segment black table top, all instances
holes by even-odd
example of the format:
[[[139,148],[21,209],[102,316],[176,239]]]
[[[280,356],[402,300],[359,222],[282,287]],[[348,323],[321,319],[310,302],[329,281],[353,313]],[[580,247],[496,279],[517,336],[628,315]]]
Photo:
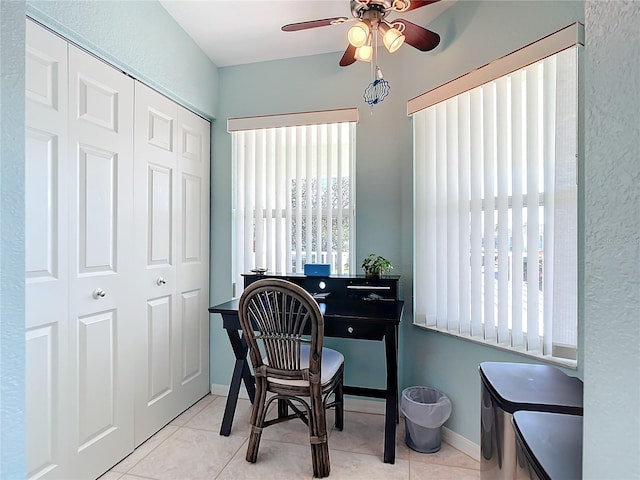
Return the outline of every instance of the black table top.
[[[355,322],[360,321],[371,323],[377,323],[392,324],[399,325],[404,305],[403,301],[392,302],[360,301],[340,301],[332,302],[330,301],[319,303],[320,307],[325,319],[347,319]],[[237,298],[208,308],[210,313],[229,314],[237,313],[239,300],[240,299]]]
[[[579,415],[583,415],[583,384],[580,379],[566,374],[558,368],[548,365],[500,362],[481,362],[479,369],[480,376],[484,385],[491,391],[495,401],[499,404],[502,409],[510,413],[520,410],[532,410]]]
[[[518,438],[531,465],[541,479],[564,480],[578,480],[582,478],[583,421],[581,416],[541,412],[517,411],[513,417],[513,424]]]

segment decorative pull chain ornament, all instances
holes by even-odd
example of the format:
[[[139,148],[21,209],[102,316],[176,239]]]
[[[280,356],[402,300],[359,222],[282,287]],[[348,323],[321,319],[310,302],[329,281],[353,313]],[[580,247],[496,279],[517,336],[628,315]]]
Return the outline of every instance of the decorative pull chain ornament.
[[[374,106],[383,101],[388,96],[390,89],[390,83],[384,79],[381,69],[376,65],[375,72],[376,79],[366,87],[363,97],[366,102],[370,106],[372,110]]]

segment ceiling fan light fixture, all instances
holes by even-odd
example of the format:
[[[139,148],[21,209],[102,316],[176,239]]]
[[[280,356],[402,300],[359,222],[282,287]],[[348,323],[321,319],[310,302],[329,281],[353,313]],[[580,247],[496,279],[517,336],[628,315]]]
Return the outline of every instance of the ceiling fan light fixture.
[[[372,61],[373,54],[373,50],[372,46],[368,45],[363,45],[356,48],[354,57],[358,60],[368,62]]]
[[[385,46],[390,53],[394,53],[396,51],[401,47],[405,40],[404,34],[397,29],[389,25],[385,22],[380,22],[379,29],[383,35],[383,42]]]
[[[410,0],[394,0],[392,6],[393,9],[398,12],[402,12],[406,11],[409,7],[411,3]]]
[[[348,32],[348,37],[349,43],[355,47],[360,47],[366,44],[369,36],[370,30],[369,26],[364,21],[360,21],[351,27]]]

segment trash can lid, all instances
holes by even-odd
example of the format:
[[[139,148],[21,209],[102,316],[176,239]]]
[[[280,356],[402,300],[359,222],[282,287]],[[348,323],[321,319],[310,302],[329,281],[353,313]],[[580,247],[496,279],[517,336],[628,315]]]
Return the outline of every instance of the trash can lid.
[[[549,479],[578,480],[582,478],[582,465],[583,425],[581,416],[543,412],[519,411],[514,413],[513,422],[516,437],[532,467],[541,479]]]
[[[519,363],[497,362],[482,362],[479,367],[479,371],[482,382],[491,393],[493,399],[504,410],[510,413],[520,410],[530,410],[577,415],[583,415],[583,382],[578,378],[569,376],[554,366]]]

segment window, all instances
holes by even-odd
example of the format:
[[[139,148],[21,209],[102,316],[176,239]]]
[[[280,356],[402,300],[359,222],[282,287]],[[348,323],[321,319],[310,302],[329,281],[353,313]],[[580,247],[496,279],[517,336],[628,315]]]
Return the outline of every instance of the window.
[[[237,285],[243,285],[241,274],[256,268],[265,268],[274,273],[303,273],[304,263],[329,263],[333,274],[348,273],[354,269],[352,250],[354,244],[354,183],[356,109],[228,120],[232,134],[232,152],[234,175],[234,278]]]
[[[414,323],[439,330],[567,364],[575,364],[577,348],[577,209],[578,47],[576,43],[577,24],[409,102],[414,124]]]

